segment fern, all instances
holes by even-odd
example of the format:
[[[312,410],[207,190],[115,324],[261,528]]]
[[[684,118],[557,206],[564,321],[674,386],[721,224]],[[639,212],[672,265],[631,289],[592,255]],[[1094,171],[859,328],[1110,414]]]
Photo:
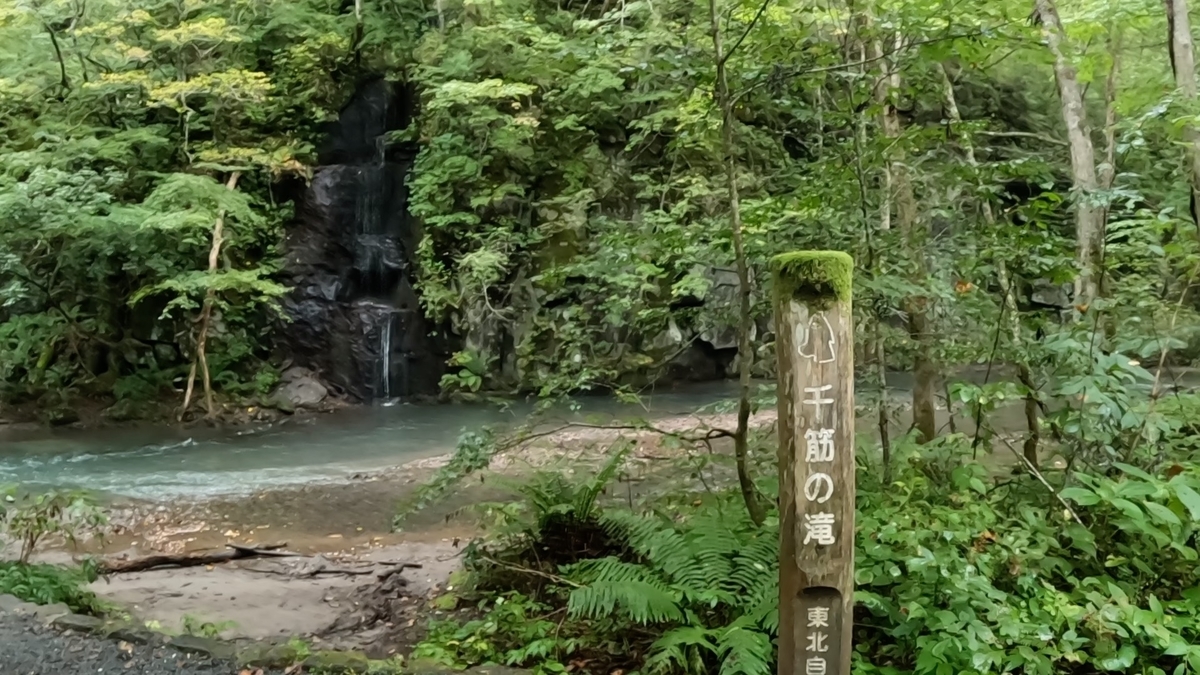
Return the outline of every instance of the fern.
[[[721,660],[720,675],[768,675],[772,673],[773,650],[770,638],[765,633],[754,630],[744,625],[737,625],[744,622],[736,622],[720,634],[717,648],[718,656]]]
[[[685,671],[703,669],[703,653],[713,654],[719,651],[712,638],[714,631],[694,625],[688,625],[669,630],[651,645],[650,652],[645,664],[646,670],[651,673],[666,673],[673,669]]]
[[[681,621],[685,617],[677,602],[677,597],[660,584],[647,581],[633,581],[619,582],[606,580],[593,582],[572,592],[568,604],[569,613],[574,617],[598,619],[611,616],[618,610],[636,623],[646,625]]]
[[[581,586],[570,594],[569,608],[573,616],[596,619],[617,614],[640,624],[667,624],[668,628],[648,649],[645,666],[649,673],[682,672],[693,673],[719,671],[724,675],[769,675],[773,664],[772,638],[778,632],[777,529],[757,529],[736,509],[706,508],[681,524],[658,515],[640,515],[623,511],[602,514],[601,523],[607,533],[625,545],[635,558],[631,561],[608,557],[563,567],[562,573]]]
[[[621,442],[616,450],[593,479],[578,492],[574,505],[574,511],[577,518],[583,520],[589,520],[596,516],[595,510],[596,500],[623,465],[625,460],[633,448],[633,441],[626,439]]]

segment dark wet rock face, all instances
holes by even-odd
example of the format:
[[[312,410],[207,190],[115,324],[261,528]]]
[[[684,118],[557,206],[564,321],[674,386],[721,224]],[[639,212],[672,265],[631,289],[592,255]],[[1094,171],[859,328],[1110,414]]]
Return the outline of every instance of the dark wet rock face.
[[[330,129],[313,179],[298,207],[296,220],[287,234],[287,271],[294,289],[284,306],[293,321],[283,330],[289,351],[296,363],[314,370],[324,381],[362,400],[380,400],[436,393],[446,352],[432,339],[412,283],[412,256],[419,234],[407,208],[408,193],[406,182],[416,151],[412,146],[386,143],[386,132],[407,127],[412,113],[412,93],[403,88],[380,80],[363,85]]]

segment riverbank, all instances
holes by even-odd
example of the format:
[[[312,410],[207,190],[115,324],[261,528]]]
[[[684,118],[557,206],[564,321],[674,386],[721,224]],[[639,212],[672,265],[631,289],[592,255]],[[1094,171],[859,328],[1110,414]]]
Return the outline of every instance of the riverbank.
[[[360,405],[345,398],[329,396],[318,403],[306,407],[285,409],[251,400],[228,401],[219,399],[213,416],[207,416],[202,408],[195,405],[182,420],[178,415],[181,400],[175,398],[133,402],[123,402],[108,398],[76,397],[66,404],[48,408],[39,402],[5,405],[0,410],[0,443],[10,439],[15,440],[54,429],[79,430],[98,430],[152,428],[166,426],[182,428],[249,428],[275,424],[293,417],[302,419]]]
[[[111,397],[75,397],[68,403],[49,408],[38,402],[0,405],[0,442],[22,438],[52,429],[75,430],[102,430],[168,427],[179,429],[250,429],[295,421],[300,422],[334,412],[371,406],[337,394],[329,390],[304,369],[292,368],[284,372],[281,386],[269,395],[231,399],[217,396],[214,416],[205,415],[201,402],[195,402],[183,420],[177,419],[183,393],[177,392],[170,398],[135,402],[115,400]],[[706,382],[669,384],[650,388],[638,393],[648,398],[687,390],[722,391],[728,398],[736,395],[735,380],[715,380]],[[990,368],[973,365],[960,367],[951,379],[981,383],[986,377],[993,381],[1011,377],[1007,367],[999,365]],[[478,394],[473,401],[450,401],[432,398],[408,402],[424,406],[437,405],[466,406],[502,402],[523,405],[522,397]],[[888,390],[907,393],[911,388],[911,375],[901,370],[888,373]],[[857,386],[864,391],[873,389],[874,372],[868,375],[865,370],[858,374],[866,379]],[[774,387],[773,380],[755,381],[755,387]],[[579,396],[580,401],[606,398],[600,394]]]
[[[415,460],[390,468],[352,475],[345,481],[266,489],[247,495],[228,495],[196,500],[133,501],[112,505],[108,536],[83,542],[75,551],[60,547],[37,556],[44,562],[64,562],[92,555],[115,559],[219,549],[230,543],[250,545],[283,544],[296,553],[321,556],[340,567],[366,561],[406,562],[421,566],[403,573],[406,581],[400,614],[406,625],[356,626],[354,630],[336,629],[358,610],[365,591],[360,577],[331,575],[312,578],[290,575],[286,569],[263,570],[264,561],[255,560],[210,566],[113,575],[96,581],[91,587],[100,597],[129,610],[135,617],[177,631],[186,623],[210,624],[228,637],[262,639],[301,636],[324,645],[365,649],[379,656],[416,643],[430,617],[445,611],[432,604],[460,565],[462,547],[474,537],[488,534],[486,525],[470,507],[512,499],[508,485],[529,476],[536,468],[549,466],[583,474],[604,459],[613,442],[625,437],[638,443],[618,480],[621,491],[633,495],[656,483],[650,477],[687,453],[665,447],[650,434],[628,426],[624,428],[572,427],[542,434],[498,457],[484,476],[406,520],[403,532],[392,532],[392,520],[400,503],[406,502],[449,458],[449,454]],[[657,421],[658,428],[676,433],[733,423],[731,415],[673,417]],[[770,411],[754,418],[757,426],[770,425],[775,415]]]
[[[117,575],[95,582],[92,590],[144,620],[177,630],[186,622],[209,624],[229,636],[259,639],[297,635],[338,646],[371,650],[379,657],[418,641],[429,618],[443,611],[435,600],[449,585],[465,542],[491,533],[482,504],[512,500],[512,485],[547,467],[581,477],[609,457],[614,442],[630,441],[632,450],[605,498],[634,501],[651,491],[705,490],[732,480],[729,442],[720,436],[705,443],[678,443],[678,436],[706,437],[709,429],[732,429],[737,423],[733,414],[672,414],[670,410],[697,410],[727,397],[726,390],[662,395],[646,408],[600,408],[606,419],[593,421],[580,411],[544,421],[537,433],[494,459],[490,468],[441,501],[410,516],[402,532],[392,531],[393,517],[446,462],[460,431],[525,420],[526,411],[468,406],[357,408],[243,433],[178,431],[176,436],[146,445],[143,438],[120,437],[97,449],[98,435],[55,436],[47,445],[18,448],[22,480],[31,484],[75,484],[118,496],[108,502],[113,522],[106,538],[84,542],[78,551],[50,550],[40,557],[51,563],[91,554],[116,559],[220,549],[229,543],[247,545],[286,544],[288,550],[349,566],[362,561],[410,562],[422,566],[405,574],[407,584],[388,620],[365,625],[351,621],[371,589],[355,576],[297,577],[285,569],[263,570],[261,561]],[[992,426],[1019,432],[1024,421],[1018,405],[995,413]],[[939,422],[970,434],[972,421],[941,408]],[[753,426],[767,433],[776,417],[770,408],[752,417]],[[896,405],[892,438],[903,433],[909,422],[903,406]],[[858,432],[867,439],[876,433],[874,416],[861,415]],[[1001,453],[983,460],[1008,470],[1012,460]],[[758,460],[769,463],[774,452],[763,450]],[[651,420],[654,430],[634,421],[634,417]]]

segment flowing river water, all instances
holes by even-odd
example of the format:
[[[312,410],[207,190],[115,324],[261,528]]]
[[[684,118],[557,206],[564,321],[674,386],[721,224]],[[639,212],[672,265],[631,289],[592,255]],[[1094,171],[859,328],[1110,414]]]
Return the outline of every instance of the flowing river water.
[[[288,542],[290,547],[308,552],[365,550],[420,541],[448,542],[469,537],[481,523],[457,517],[465,507],[503,499],[510,493],[495,480],[474,481],[445,500],[412,516],[403,533],[393,532],[392,516],[431,475],[440,458],[453,451],[461,434],[488,426],[515,426],[530,415],[532,403],[478,404],[366,406],[318,415],[295,416],[268,428],[182,428],[167,426],[82,430],[0,431],[0,485],[18,483],[24,488],[69,487],[90,490],[107,506],[113,524],[104,539],[91,542],[84,549],[96,552],[178,551],[220,547],[227,542]],[[649,419],[678,430],[695,427],[694,413],[726,413],[724,419],[709,422],[729,428],[736,382],[715,382],[643,393],[641,405],[625,404],[604,396],[583,397],[539,420],[551,428],[570,421],[603,422]],[[623,495],[655,489],[656,482],[686,480],[691,470],[663,460],[663,452],[651,444],[637,450],[645,469],[615,489]],[[557,439],[539,452],[550,461],[585,462],[606,451],[609,442],[581,430]],[[912,376],[892,372],[888,389],[892,439],[904,434],[911,422],[907,409]],[[877,417],[872,411],[879,390],[862,381],[856,387],[859,406],[858,435],[867,444],[877,439]],[[992,412],[988,423],[999,432],[1020,436],[1026,425],[1021,404]],[[998,446],[978,457],[991,471],[1008,472],[1016,461],[1015,453]],[[952,422],[957,432],[974,433],[973,420],[957,409]],[[983,382],[986,370],[961,371],[956,379]],[[942,404],[938,409],[939,425],[948,430],[952,419]],[[1200,378],[1191,372],[1173,384],[1197,386]],[[770,422],[773,410],[765,410],[759,422]],[[518,465],[501,471],[524,471]],[[993,382],[998,372],[986,373]]]
[[[163,426],[83,430],[43,430],[22,434],[0,431],[0,485],[17,483],[30,487],[58,486],[84,488],[109,497],[164,502],[230,497],[290,486],[343,481],[357,473],[374,471],[452,452],[461,433],[493,425],[513,425],[526,418],[534,406],[527,403],[500,404],[468,404],[376,406],[345,409],[330,414],[291,418],[267,428],[213,429]],[[551,415],[553,421],[655,418],[686,415],[729,401],[736,393],[735,382],[719,382],[691,385],[643,394],[641,404],[623,404],[605,396],[580,397],[573,408],[562,407]],[[1020,431],[1025,423],[1018,405],[998,411],[990,422],[1001,431]],[[907,399],[912,377],[905,373],[889,374],[889,396],[901,405]],[[874,415],[862,415],[859,421],[860,433],[874,434]],[[973,369],[960,374],[960,378],[982,383],[986,372]],[[867,383],[857,385],[860,399],[878,395]],[[902,410],[896,420],[897,431],[903,431],[909,422]],[[958,430],[972,431],[971,420],[957,417]],[[1200,380],[1194,373],[1187,373],[1184,381]],[[943,425],[949,420],[942,409]]]
[[[532,404],[516,403],[506,405],[482,404],[400,405],[351,408],[329,414],[288,419],[282,424],[260,429],[183,429],[166,426],[88,430],[47,430],[0,438],[0,484],[17,483],[30,487],[57,486],[85,488],[108,496],[156,501],[193,500],[236,495],[282,487],[343,480],[357,473],[379,470],[453,451],[460,433],[490,426],[515,425],[532,412]],[[628,419],[682,415],[729,398],[735,393],[732,383],[714,383],[643,396],[644,408],[598,396],[579,399],[577,411],[564,408],[553,414],[556,419]]]

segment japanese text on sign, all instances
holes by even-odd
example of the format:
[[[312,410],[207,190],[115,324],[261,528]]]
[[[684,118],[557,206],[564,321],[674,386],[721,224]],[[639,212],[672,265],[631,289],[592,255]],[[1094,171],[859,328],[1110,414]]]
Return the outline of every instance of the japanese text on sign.
[[[820,629],[829,627],[829,616],[830,608],[822,606],[814,606],[807,609],[807,627],[814,630],[808,633],[808,639],[806,647],[805,675],[826,675],[828,664],[824,655],[829,651],[828,634]]]

